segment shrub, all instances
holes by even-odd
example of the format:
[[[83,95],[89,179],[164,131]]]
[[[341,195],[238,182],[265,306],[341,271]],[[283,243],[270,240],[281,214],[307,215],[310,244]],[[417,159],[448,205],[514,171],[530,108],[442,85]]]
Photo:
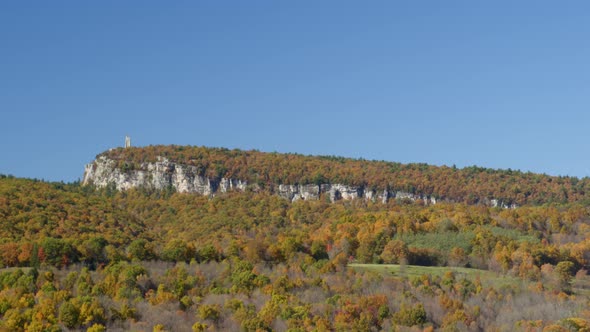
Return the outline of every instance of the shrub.
[[[423,325],[426,321],[426,313],[424,308],[422,304],[418,304],[412,307],[407,306],[406,304],[402,304],[400,310],[393,315],[394,322],[400,325],[408,326]]]

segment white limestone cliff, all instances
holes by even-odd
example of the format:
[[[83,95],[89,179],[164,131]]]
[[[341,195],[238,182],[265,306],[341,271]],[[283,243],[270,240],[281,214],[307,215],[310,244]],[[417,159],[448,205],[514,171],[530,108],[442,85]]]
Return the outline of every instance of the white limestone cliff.
[[[199,169],[193,166],[174,163],[163,157],[158,157],[156,162],[143,163],[130,169],[119,169],[116,162],[104,156],[99,156],[96,160],[86,166],[82,182],[83,186],[91,184],[100,187],[105,187],[111,184],[118,190],[125,190],[141,187],[158,190],[172,188],[181,193],[192,193],[209,196],[232,191],[245,191],[249,189],[256,191],[260,188],[255,184],[250,184],[243,180],[231,178],[211,179],[199,174]],[[422,201],[425,205],[437,203],[437,199],[431,196],[414,194],[402,191],[386,190],[378,191],[364,187],[341,184],[277,184],[270,187],[270,191],[290,201],[305,200],[319,200],[321,195],[325,195],[333,202],[340,200],[366,199],[375,202],[387,203],[391,199]],[[484,199],[483,204],[495,207],[512,208],[517,206],[513,204],[507,204],[496,199]]]

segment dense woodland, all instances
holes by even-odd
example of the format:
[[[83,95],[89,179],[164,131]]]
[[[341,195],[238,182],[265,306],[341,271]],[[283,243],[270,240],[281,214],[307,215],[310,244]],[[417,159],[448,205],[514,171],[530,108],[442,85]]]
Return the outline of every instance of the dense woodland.
[[[426,206],[408,201],[391,201],[387,204],[359,200],[330,203],[327,199],[291,202],[265,192],[229,193],[212,198],[166,191],[131,190],[123,192],[73,184],[54,183],[0,176],[0,321],[0,331],[118,331],[288,331],[590,331],[590,282],[585,272],[590,266],[590,208],[582,202],[505,209],[459,203],[444,203]],[[350,268],[349,263],[390,264],[478,268],[497,275],[500,282],[486,282],[478,276],[449,271],[441,275],[426,274],[419,276],[392,275],[375,270]],[[366,177],[368,183],[374,167],[389,167],[396,164],[293,156],[288,163],[342,164],[345,171],[367,166]],[[273,163],[274,154],[206,149],[209,154],[221,156],[234,153],[251,162]],[[539,178],[539,188],[551,191],[553,180],[571,184],[569,188],[581,186],[568,179],[516,173],[512,178],[524,181]],[[399,165],[396,174],[449,172],[459,179],[470,171]],[[508,176],[502,172],[474,172],[473,178]],[[285,181],[291,180],[291,168],[285,168]],[[226,172],[238,175],[228,162]]]
[[[160,155],[178,163],[195,166],[201,174],[213,178],[235,178],[257,184],[263,188],[275,184],[310,184],[335,183],[366,187],[370,189],[382,189],[398,190],[466,204],[482,203],[486,199],[496,199],[509,205],[514,204],[520,205],[554,203],[590,202],[590,178],[559,177],[509,170],[495,170],[472,166],[461,169],[446,166],[438,167],[425,164],[404,164],[381,161],[370,161],[329,156],[319,157],[294,154],[267,153],[256,151],[230,150],[222,148],[214,148],[173,145],[123,149],[114,149],[101,154],[116,161],[121,169],[128,170],[138,168],[145,162],[155,162]]]

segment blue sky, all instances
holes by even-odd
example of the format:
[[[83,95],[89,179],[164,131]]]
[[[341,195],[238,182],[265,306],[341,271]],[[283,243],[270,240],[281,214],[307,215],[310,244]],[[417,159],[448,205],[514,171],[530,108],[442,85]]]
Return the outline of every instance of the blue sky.
[[[84,165],[105,149],[123,144],[125,134],[131,135],[134,145],[165,144],[187,144],[310,154],[323,154],[406,162],[516,169],[559,175],[589,176],[590,68],[589,18],[590,4],[580,1],[355,1],[178,1],[174,2],[148,1],[16,1],[0,3],[0,173],[51,180],[73,181],[81,177]]]

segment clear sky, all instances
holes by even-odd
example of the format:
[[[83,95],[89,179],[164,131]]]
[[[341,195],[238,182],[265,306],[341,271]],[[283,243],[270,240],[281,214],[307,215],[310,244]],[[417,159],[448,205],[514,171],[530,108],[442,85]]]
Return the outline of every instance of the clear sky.
[[[557,175],[590,176],[590,41],[590,3],[584,1],[161,1],[5,1],[0,4],[0,173],[51,180],[75,181],[83,175],[83,165],[108,148],[123,145],[125,134],[131,135],[134,145],[181,144],[355,157],[405,162],[517,169]]]

